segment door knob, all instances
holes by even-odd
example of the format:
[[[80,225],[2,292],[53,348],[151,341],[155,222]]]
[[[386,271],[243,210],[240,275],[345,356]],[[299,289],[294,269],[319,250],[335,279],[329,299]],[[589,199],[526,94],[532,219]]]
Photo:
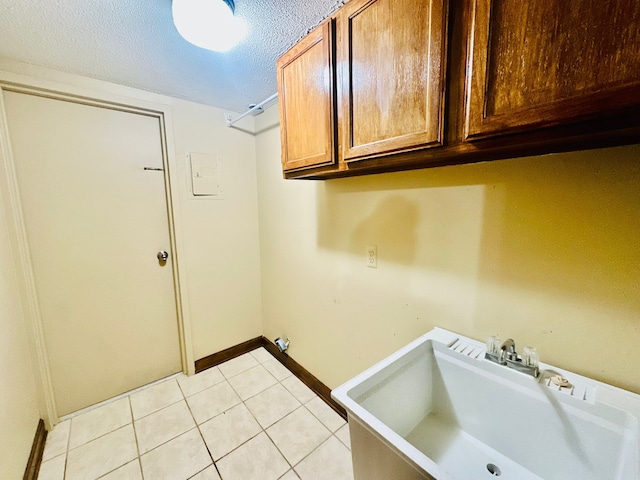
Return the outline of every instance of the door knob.
[[[167,260],[169,256],[168,252],[166,251],[159,251],[157,254],[157,259],[158,259],[160,263],[165,263]]]

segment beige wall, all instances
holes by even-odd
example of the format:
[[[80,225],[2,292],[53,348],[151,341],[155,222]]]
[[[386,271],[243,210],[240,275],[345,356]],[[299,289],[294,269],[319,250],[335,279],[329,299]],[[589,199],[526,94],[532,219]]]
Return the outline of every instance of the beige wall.
[[[169,145],[174,151],[177,169],[177,187],[173,193],[179,208],[177,229],[184,253],[181,262],[184,274],[182,281],[188,292],[186,309],[191,330],[193,358],[197,359],[262,334],[258,220],[254,136],[225,126],[222,110],[74,75],[68,74],[0,58],[0,71],[7,72],[15,83],[30,83],[34,79],[42,86],[55,90],[60,86],[86,96],[113,97],[124,103],[170,105],[172,116]],[[36,389],[31,361],[37,357],[28,344],[36,345],[30,330],[25,330],[14,265],[15,257],[9,249],[9,236],[3,206],[10,205],[6,195],[0,200],[0,347],[0,478],[19,478],[23,474],[39,418],[46,417],[42,389]],[[185,153],[192,151],[219,155],[222,165],[224,196],[223,200],[197,200],[191,195]],[[243,120],[243,128],[253,129],[253,119]]]
[[[640,334],[640,146],[634,146],[326,181],[282,181],[278,128],[272,128],[257,137],[257,152],[262,261],[264,331],[268,339],[287,334],[291,340],[290,355],[332,388],[437,325],[483,341],[491,333],[514,338],[517,345],[537,345],[543,361],[640,393],[640,350],[637,345]],[[365,245],[378,246],[378,269],[365,267]],[[258,130],[278,122],[275,107],[257,120]]]
[[[182,272],[182,286],[187,293],[185,309],[191,333],[193,359],[198,359],[262,334],[258,220],[254,136],[245,132],[225,127],[223,110],[172,98],[123,86],[26,64],[5,58],[0,58],[0,71],[5,79],[15,83],[36,84],[41,87],[56,90],[60,89],[88,97],[105,98],[114,101],[153,108],[157,106],[171,109],[171,118],[168,127],[170,153],[174,156],[177,176],[173,193],[178,212],[176,228],[183,253],[181,260]],[[197,152],[218,155],[222,166],[224,198],[220,200],[196,200],[191,194],[186,152]],[[253,118],[242,120],[241,127],[253,130]]]
[[[176,197],[180,209],[177,230],[184,249],[182,282],[189,292],[187,309],[192,335],[194,359],[198,359],[262,334],[260,275],[260,261],[254,136],[243,131],[226,127],[223,110],[106,82],[0,58],[0,70],[52,83],[47,88],[56,89],[59,84],[87,96],[113,96],[120,101],[136,105],[170,105],[172,116],[170,145],[175,155],[178,175]],[[196,199],[191,195],[186,152],[198,152],[218,155],[222,164],[224,197],[221,201]],[[253,118],[247,118],[238,125],[242,128],[253,130]]]
[[[20,301],[19,290],[10,243],[6,218],[4,209],[0,201],[0,386],[0,478],[6,479],[21,478],[25,469],[40,416],[37,403],[37,398],[31,366],[24,320]]]
[[[187,277],[189,294],[189,306],[195,359],[199,359],[262,334],[260,275],[260,262],[254,137],[246,132],[225,126],[223,110],[189,102],[173,99],[172,104],[175,146],[179,177],[178,182]],[[223,200],[204,200],[191,196],[186,152],[216,153],[220,158],[223,177]]]

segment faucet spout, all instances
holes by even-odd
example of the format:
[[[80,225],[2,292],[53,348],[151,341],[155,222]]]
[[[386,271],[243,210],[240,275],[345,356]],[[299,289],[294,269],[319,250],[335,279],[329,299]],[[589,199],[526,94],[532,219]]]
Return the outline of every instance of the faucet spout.
[[[507,359],[511,359],[516,355],[516,350],[515,343],[513,339],[509,338],[503,342],[500,348],[499,355],[499,363],[505,365],[507,360]]]

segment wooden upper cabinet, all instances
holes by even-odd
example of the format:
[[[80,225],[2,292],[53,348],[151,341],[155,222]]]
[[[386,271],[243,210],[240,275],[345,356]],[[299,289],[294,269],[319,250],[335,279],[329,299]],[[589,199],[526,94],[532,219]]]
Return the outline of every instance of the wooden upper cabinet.
[[[338,49],[339,81],[338,86],[342,156],[346,163],[388,153],[438,145],[442,142],[446,45],[446,9],[443,0],[351,0],[338,11]]]
[[[334,39],[335,35],[334,20],[329,20],[318,27],[278,60],[277,65],[277,74],[281,123],[282,162],[284,172],[335,164],[337,160],[337,147],[335,139],[335,98]]]
[[[470,0],[471,8],[467,73],[465,138],[470,139],[571,123],[579,120],[629,111],[640,104],[640,0],[582,0],[564,1]]]

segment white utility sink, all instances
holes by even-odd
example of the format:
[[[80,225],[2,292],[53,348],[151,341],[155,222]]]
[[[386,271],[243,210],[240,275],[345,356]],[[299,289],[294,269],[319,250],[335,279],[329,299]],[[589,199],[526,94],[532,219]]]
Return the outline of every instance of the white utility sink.
[[[492,478],[526,480],[639,480],[639,438],[640,396],[543,363],[540,376],[535,378],[484,359],[485,344],[436,328],[333,391],[331,396],[349,412],[355,480],[403,480],[407,479],[474,480]],[[556,373],[566,377],[572,384],[572,388],[561,388],[548,381]]]

